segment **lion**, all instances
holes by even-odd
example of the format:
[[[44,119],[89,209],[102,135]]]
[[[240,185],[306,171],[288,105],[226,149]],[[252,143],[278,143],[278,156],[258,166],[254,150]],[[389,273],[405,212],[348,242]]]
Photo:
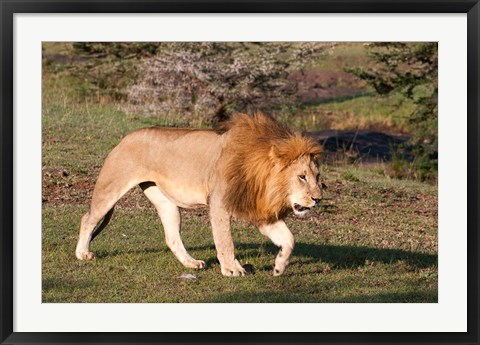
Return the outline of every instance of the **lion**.
[[[89,211],[82,217],[75,257],[81,260],[91,260],[95,256],[89,249],[90,242],[100,233],[110,220],[115,204],[129,190],[138,184],[156,209],[164,227],[166,243],[178,260],[187,268],[205,268],[205,262],[191,257],[186,250],[180,236],[180,208],[195,208],[208,206],[214,242],[222,274],[226,276],[244,276],[246,271],[235,257],[230,225],[232,217],[253,224],[280,249],[274,261],[273,276],[283,275],[288,264],[294,245],[294,237],[283,220],[289,212],[301,217],[321,201],[322,195],[319,179],[318,158],[322,150],[316,141],[288,128],[266,115],[259,113],[253,115],[237,114],[216,129],[187,129],[154,127],[137,130],[127,135],[108,155],[96,181]]]

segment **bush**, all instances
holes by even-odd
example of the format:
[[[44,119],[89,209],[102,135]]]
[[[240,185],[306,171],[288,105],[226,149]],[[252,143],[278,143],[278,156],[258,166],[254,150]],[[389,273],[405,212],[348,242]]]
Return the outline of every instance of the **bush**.
[[[358,68],[350,71],[365,81],[375,89],[378,94],[383,95],[394,93],[400,94],[406,99],[412,101],[415,107],[408,120],[412,138],[409,145],[414,147],[414,166],[419,170],[418,176],[422,179],[437,173],[438,132],[438,43],[414,43],[388,42],[386,43],[372,43],[367,46],[368,52],[375,62],[374,66],[366,69]]]
[[[132,112],[148,112],[156,114],[172,113],[210,123],[220,121],[236,111],[263,110],[274,106],[290,104],[296,100],[296,88],[286,80],[290,71],[301,68],[329,51],[332,43],[264,43],[178,42],[176,43],[162,43],[156,52],[155,56],[145,59],[140,68],[142,76],[140,80],[128,90],[128,99],[132,106],[128,110]]]
[[[127,89],[134,84],[139,76],[139,72],[137,67],[141,60],[155,55],[161,43],[140,42],[73,42],[73,54],[82,58],[76,63],[69,66],[70,73],[80,81],[82,86],[80,92],[86,98],[91,97],[97,100],[108,102],[112,100],[117,101],[127,101]]]

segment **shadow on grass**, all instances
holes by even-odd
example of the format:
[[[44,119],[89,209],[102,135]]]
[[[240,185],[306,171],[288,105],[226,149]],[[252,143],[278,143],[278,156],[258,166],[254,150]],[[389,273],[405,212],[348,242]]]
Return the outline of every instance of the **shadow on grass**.
[[[328,263],[332,269],[340,269],[361,267],[366,265],[370,262],[375,262],[391,264],[401,261],[413,268],[425,268],[437,266],[438,256],[431,254],[411,252],[398,249],[388,249],[357,246],[327,245],[329,244],[315,244],[296,242],[293,254],[293,258],[301,258],[301,264],[305,265],[319,263]],[[268,253],[272,256],[272,263],[278,251],[277,247],[270,243],[237,243],[235,246],[236,257],[241,261],[245,258],[258,255],[261,250]],[[130,254],[152,254],[169,252],[168,248],[150,248],[144,249],[122,249],[102,250],[95,251],[96,257],[100,259],[108,257],[112,257]],[[192,256],[205,261],[208,267],[210,267],[218,262],[216,256],[205,257],[201,257],[203,253],[195,253],[199,251],[207,251],[212,253],[216,253],[214,245],[196,246],[186,248]],[[271,270],[271,266],[257,267],[254,269]],[[292,265],[296,264],[293,260]],[[319,273],[321,269],[319,266]]]
[[[367,261],[373,262],[392,263],[402,261],[415,268],[424,268],[438,265],[437,264],[438,259],[437,255],[411,252],[403,250],[353,246],[319,245],[313,244],[298,243],[293,254],[309,258],[313,261],[321,260],[322,262],[326,262],[333,265],[338,268],[346,268],[364,266]]]
[[[97,286],[97,283],[93,281],[75,280],[65,278],[51,277],[42,278],[42,303],[60,302],[64,302],[65,295],[69,295],[73,294],[75,290],[91,288]],[[48,298],[45,296],[50,293]]]
[[[377,262],[389,264],[401,261],[414,268],[425,268],[437,265],[438,259],[438,255],[411,252],[397,249],[382,249],[369,247],[351,246],[345,246],[320,244],[311,244],[298,242],[295,245],[293,256],[303,258],[302,264],[306,264],[318,262],[327,263],[334,269],[341,269],[364,266],[369,262]],[[235,245],[237,258],[241,260],[246,257],[254,255],[263,247],[266,251],[272,255],[272,262],[274,257],[278,252],[278,248],[272,244],[263,244],[239,243]],[[213,250],[214,246],[198,246],[189,248],[192,252],[199,250]],[[207,264],[216,262],[216,257],[206,258]],[[271,266],[260,268],[270,270]]]

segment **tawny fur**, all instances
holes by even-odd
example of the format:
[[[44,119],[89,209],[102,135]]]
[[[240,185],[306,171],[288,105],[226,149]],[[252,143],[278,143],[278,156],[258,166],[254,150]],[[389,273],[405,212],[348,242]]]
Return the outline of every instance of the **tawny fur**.
[[[230,139],[222,155],[226,161],[224,176],[227,188],[224,200],[227,209],[238,218],[251,222],[255,225],[273,223],[283,216],[289,205],[285,204],[288,193],[288,180],[284,173],[285,168],[301,157],[310,155],[316,158],[321,152],[321,148],[313,139],[305,137],[282,125],[273,119],[261,113],[257,113],[253,116],[239,113],[221,127],[227,131]]]
[[[318,182],[318,167],[315,157],[322,151],[316,142],[284,127],[274,120],[262,114],[251,116],[240,113],[227,122],[218,131],[163,128],[148,128],[135,131],[126,136],[110,153],[105,161],[96,183],[89,211],[82,218],[75,256],[81,260],[92,260],[94,256],[89,247],[92,240],[107,224],[112,214],[114,205],[130,189],[138,184],[157,210],[164,227],[166,243],[181,263],[188,268],[205,268],[205,262],[191,257],[183,245],[180,235],[181,222],[179,208],[194,208],[208,205],[213,236],[222,274],[228,276],[244,275],[246,271],[235,258],[233,241],[230,230],[230,218],[234,216],[254,224],[281,249],[275,260],[273,275],[281,275],[286,270],[294,245],[294,238],[282,219],[289,208],[298,216],[302,216],[321,199],[322,194]]]

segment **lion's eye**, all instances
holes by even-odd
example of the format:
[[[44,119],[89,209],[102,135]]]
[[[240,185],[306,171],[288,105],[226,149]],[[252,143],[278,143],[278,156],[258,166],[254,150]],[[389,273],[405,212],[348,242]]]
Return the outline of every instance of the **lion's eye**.
[[[304,175],[300,175],[298,176],[300,180],[305,181],[306,181],[306,176]]]

